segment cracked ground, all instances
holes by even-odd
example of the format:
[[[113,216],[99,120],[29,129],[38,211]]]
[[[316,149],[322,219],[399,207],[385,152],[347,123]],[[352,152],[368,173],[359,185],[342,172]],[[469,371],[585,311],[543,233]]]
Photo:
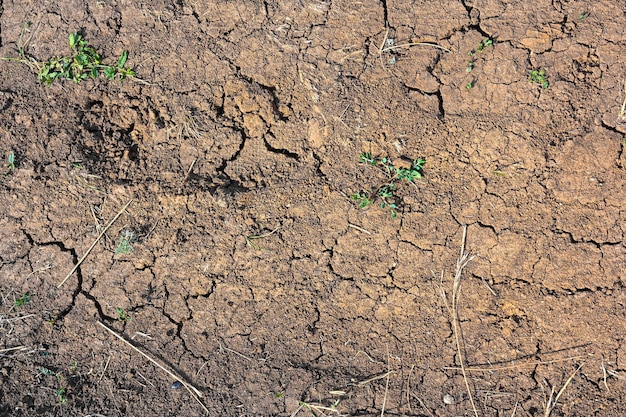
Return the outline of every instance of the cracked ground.
[[[109,63],[125,50],[140,80],[38,83],[36,70],[15,61],[0,61],[0,159],[15,155],[15,170],[3,162],[0,184],[0,416],[291,416],[320,415],[462,416],[616,416],[626,410],[625,274],[625,140],[626,16],[618,2],[566,1],[469,1],[313,0],[32,2],[0,0],[0,57],[16,57],[21,45],[28,57],[40,62],[68,53],[67,35],[78,30]],[[376,192],[388,179],[384,170],[359,162],[363,152],[402,166],[424,157],[424,176],[413,183],[398,182],[395,191],[396,217],[377,198],[364,210],[350,197],[360,192]],[[449,302],[461,247],[473,256],[462,272],[456,333]],[[66,281],[60,284],[118,212],[117,219]],[[133,232],[132,250],[119,250],[120,237]],[[181,389],[173,375],[199,391]],[[172,375],[137,352],[142,351]],[[545,78],[531,82],[533,71]]]

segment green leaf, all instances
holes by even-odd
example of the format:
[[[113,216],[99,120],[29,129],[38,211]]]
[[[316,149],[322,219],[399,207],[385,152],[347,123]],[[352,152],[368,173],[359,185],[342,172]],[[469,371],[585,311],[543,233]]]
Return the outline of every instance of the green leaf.
[[[112,67],[106,67],[104,71],[104,74],[106,78],[111,80],[115,78],[116,73],[116,69]]]
[[[123,51],[123,52],[119,58],[118,61],[118,68],[123,68],[127,60],[128,54],[128,52],[127,51]]]
[[[70,47],[75,48],[82,38],[82,36],[75,32],[76,33],[71,33],[69,36],[69,41]]]

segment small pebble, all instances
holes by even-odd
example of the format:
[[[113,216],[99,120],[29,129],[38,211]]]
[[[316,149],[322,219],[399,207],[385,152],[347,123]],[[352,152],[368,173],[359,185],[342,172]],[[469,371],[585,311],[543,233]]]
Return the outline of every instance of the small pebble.
[[[174,382],[171,386],[171,389],[179,389],[183,386],[181,382],[179,381]]]
[[[452,405],[456,402],[454,397],[448,394],[445,394],[443,398],[443,402],[447,405]]]

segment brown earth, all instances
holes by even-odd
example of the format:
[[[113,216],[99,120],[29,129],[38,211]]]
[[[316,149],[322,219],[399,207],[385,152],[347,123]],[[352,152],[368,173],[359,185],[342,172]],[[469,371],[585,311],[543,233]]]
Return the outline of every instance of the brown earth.
[[[27,55],[40,62],[67,53],[67,34],[79,30],[110,63],[125,49],[140,80],[57,82],[46,88],[26,64],[0,61],[0,158],[16,155],[14,172],[3,162],[0,184],[0,416],[304,416],[309,415],[470,416],[617,416],[626,409],[625,226],[624,82],[626,63],[626,17],[621,2],[480,0],[472,1],[251,1],[4,1],[0,2],[0,56],[15,57],[23,26]],[[349,196],[376,186],[384,178],[378,169],[358,163],[361,151],[396,161],[426,158],[424,178],[397,188],[398,215],[394,218],[377,202],[361,210]],[[451,315],[441,292],[449,296],[467,224],[466,250],[475,256],[463,271],[458,305],[460,358]],[[200,405],[185,388],[173,389],[174,379],[97,323],[105,325],[201,392]],[[131,198],[132,202],[71,277],[58,287],[104,227]],[[136,235],[131,253],[114,252],[124,230]],[[531,70],[545,69],[549,88],[528,81]],[[478,52],[479,42],[490,37],[494,42]],[[546,403],[564,388],[554,408]],[[120,322],[118,309],[123,309],[131,319]]]

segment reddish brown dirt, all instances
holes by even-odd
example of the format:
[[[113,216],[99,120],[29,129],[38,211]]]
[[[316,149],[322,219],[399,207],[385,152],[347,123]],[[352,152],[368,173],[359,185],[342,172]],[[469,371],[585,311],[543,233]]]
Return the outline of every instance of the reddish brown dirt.
[[[624,138],[626,118],[620,117],[626,74],[626,17],[619,2],[565,1],[318,1],[63,1],[0,1],[0,56],[14,56],[24,23],[27,55],[41,62],[67,52],[67,34],[79,30],[110,63],[125,49],[138,77],[148,82],[93,80],[42,85],[28,65],[0,61],[0,158],[15,154],[16,169],[11,172],[4,161],[0,187],[0,416],[198,416],[208,414],[186,389],[172,389],[174,379],[100,326],[101,322],[195,387],[211,416],[387,415],[392,416],[544,416],[547,400],[565,386],[551,416],[616,416],[626,409],[625,225]],[[394,219],[378,203],[361,210],[349,196],[381,182],[381,172],[358,162],[363,150],[395,160],[426,158],[424,179],[397,187],[399,214]],[[475,256],[463,272],[458,306],[462,358],[457,353],[451,317],[441,292],[449,294],[466,224],[466,250]],[[96,238],[99,231],[132,197],[133,201],[63,287],[56,288]],[[115,253],[118,238],[127,229],[137,234],[132,253]],[[549,88],[528,81],[532,69],[545,68]],[[475,413],[459,365],[464,360]],[[119,322],[116,307],[126,311],[131,321]],[[495,41],[478,53],[477,46],[486,37]],[[15,302],[28,292],[31,300],[18,307]]]

